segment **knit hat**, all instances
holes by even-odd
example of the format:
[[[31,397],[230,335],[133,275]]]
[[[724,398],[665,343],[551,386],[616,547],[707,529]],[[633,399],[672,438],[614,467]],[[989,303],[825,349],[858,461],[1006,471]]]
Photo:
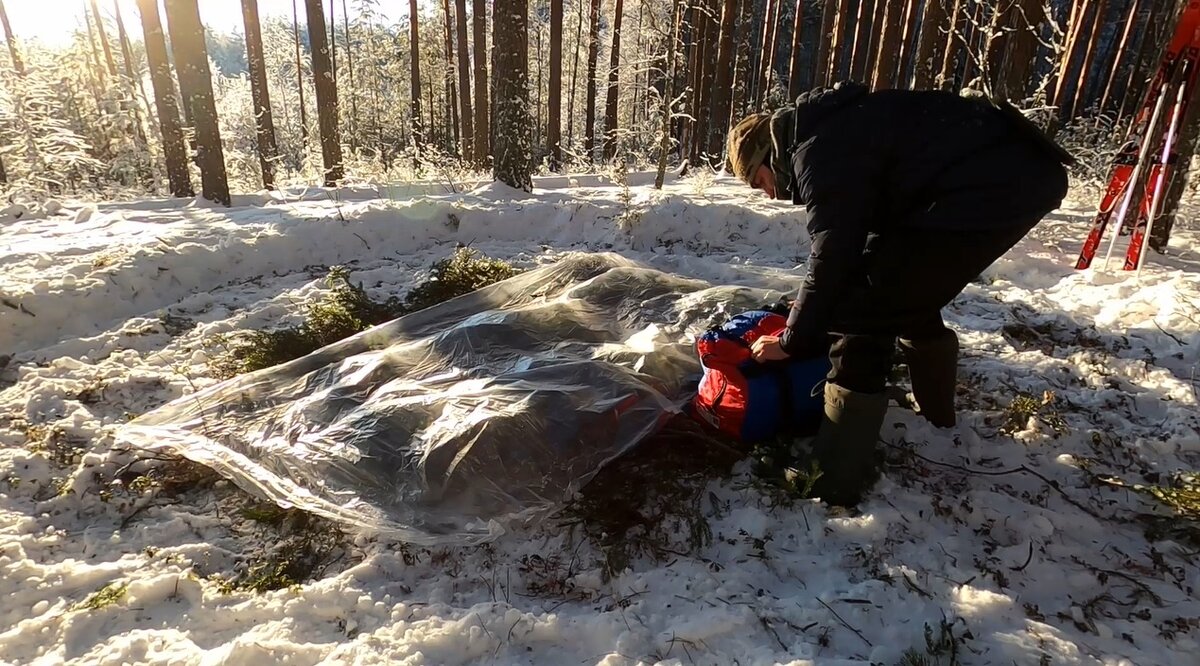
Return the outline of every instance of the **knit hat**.
[[[742,119],[730,131],[728,137],[727,155],[734,175],[745,183],[750,184],[755,173],[766,160],[772,146],[770,127],[771,113],[757,113]]]

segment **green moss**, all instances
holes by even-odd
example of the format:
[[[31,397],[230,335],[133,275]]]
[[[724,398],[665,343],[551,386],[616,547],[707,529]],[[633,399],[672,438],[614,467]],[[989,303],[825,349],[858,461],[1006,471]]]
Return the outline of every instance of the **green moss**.
[[[429,279],[412,290],[403,301],[393,296],[382,302],[371,299],[361,284],[352,283],[349,271],[343,267],[332,267],[326,279],[330,292],[320,301],[306,308],[304,320],[299,326],[273,330],[252,331],[227,347],[226,353],[209,364],[216,376],[225,378],[286,363],[361,332],[369,328],[468,293],[516,275],[519,271],[507,262],[483,256],[467,248],[460,248],[452,256],[435,263]]]
[[[124,598],[129,584],[122,584],[108,583],[97,590],[93,593],[85,600],[75,606],[75,610],[98,610],[120,602]]]

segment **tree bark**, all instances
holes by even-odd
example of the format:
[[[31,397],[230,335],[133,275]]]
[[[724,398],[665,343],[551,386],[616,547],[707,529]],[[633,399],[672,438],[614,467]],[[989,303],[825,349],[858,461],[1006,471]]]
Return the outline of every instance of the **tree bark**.
[[[459,95],[459,114],[461,122],[462,151],[463,159],[474,164],[477,160],[474,150],[474,122],[471,98],[471,68],[468,47],[467,32],[467,20],[465,0],[455,0],[455,29],[457,41],[457,68]]]
[[[421,113],[420,43],[418,21],[417,0],[409,0],[409,7],[410,65],[410,90],[411,94],[410,107],[410,118],[411,144],[416,148],[423,146],[426,140]]]
[[[137,0],[143,31],[144,43],[159,122],[169,187],[174,197],[194,197],[188,170],[186,149],[176,99],[176,91],[169,62],[156,0]]]
[[[587,73],[586,111],[585,124],[585,152],[589,161],[594,160],[595,140],[595,114],[597,93],[596,80],[599,43],[599,12],[600,0],[591,0],[589,23],[589,39]]]
[[[709,125],[707,144],[707,149],[713,168],[719,168],[718,158],[723,154],[723,142],[730,114],[729,109],[731,92],[732,56],[734,45],[733,35],[735,27],[735,18],[737,11],[737,0],[723,0],[716,60],[712,102],[712,113]]]
[[[0,26],[2,26],[5,33],[6,41],[14,69],[18,76],[25,76],[26,70],[17,46],[15,36],[12,31],[4,5],[3,0],[0,0]]]
[[[1011,41],[1007,61],[1001,75],[998,92],[1000,96],[1019,103],[1027,96],[1039,45],[1038,28],[1045,19],[1043,0],[1018,0],[1014,8],[1014,17],[1013,25],[1016,32],[1010,37]]]
[[[1071,69],[1080,35],[1091,4],[1091,0],[1079,0],[1072,4],[1072,11],[1067,30],[1067,35],[1062,59],[1059,64],[1057,80],[1051,104],[1062,107]]]
[[[495,78],[495,140],[494,178],[516,189],[532,192],[531,163],[531,121],[529,111],[528,76],[528,0],[494,0],[493,28],[496,41],[493,51],[492,71]]]
[[[119,40],[121,47],[125,75],[131,88],[136,86],[136,91],[140,91],[142,101],[149,109],[149,103],[145,91],[141,76],[135,73],[134,62],[129,37],[125,27],[119,1],[114,0],[115,19],[118,28]],[[135,116],[139,117],[138,124],[140,132],[140,114],[135,107]],[[140,138],[145,142],[145,136]]]
[[[813,86],[827,86],[831,78],[830,71],[831,67],[830,63],[834,39],[835,26],[838,20],[837,7],[837,0],[823,0],[822,16],[817,51],[813,61],[813,69],[812,80]],[[794,98],[799,94],[798,90],[790,91],[790,96]]]
[[[615,0],[612,47],[611,47],[605,110],[605,134],[603,154],[606,161],[612,160],[616,153],[619,71],[621,30],[621,26],[623,15],[623,0]]]
[[[333,80],[329,47],[326,43],[327,35],[324,23],[324,14],[321,0],[305,0],[314,81],[324,169],[324,182],[327,187],[335,187],[344,177],[338,121],[338,102],[337,89]]]
[[[661,190],[664,184],[666,168],[671,139],[671,121],[672,111],[671,104],[674,93],[674,84],[677,68],[677,57],[680,26],[684,12],[684,8],[679,0],[673,0],[672,7],[672,25],[667,48],[667,67],[664,93],[662,97],[662,124],[660,132],[658,165],[655,181],[655,188]]]
[[[1128,49],[1129,40],[1136,23],[1142,0],[1132,0],[1129,6],[1123,31],[1115,51],[1115,56],[1102,93],[1099,110],[1102,114],[1107,110],[1114,83],[1123,63],[1123,57]]]
[[[718,36],[717,31],[718,24],[712,11],[715,0],[707,0],[702,20],[704,27],[699,62],[702,68],[700,74],[698,104],[698,120],[693,142],[693,159],[698,162],[707,150],[708,129],[711,122],[711,98],[715,73],[715,53]]]
[[[1084,58],[1075,93],[1070,100],[1069,114],[1073,115],[1080,103],[1087,105],[1089,89],[1088,85],[1091,79],[1092,67],[1095,60],[1097,48],[1101,34],[1106,26],[1104,20],[1109,0],[1098,0],[1089,32],[1089,38],[1084,53]]]
[[[788,72],[788,97],[794,99],[800,92],[800,62],[803,26],[803,0],[796,0],[793,21],[793,29]]]
[[[737,47],[735,53],[736,58],[731,106],[731,115],[730,122],[736,122],[737,118],[746,113],[752,106],[750,95],[752,89],[751,78],[751,42],[753,35],[752,25],[753,21],[753,0],[740,0],[738,17],[735,29]]]
[[[577,27],[575,39],[573,46],[571,81],[569,86],[567,132],[567,144],[573,146],[575,110],[575,103],[577,91],[579,58],[579,48],[582,41],[582,33],[584,11],[582,5],[577,9]]]
[[[295,64],[297,79],[297,87],[299,98],[300,126],[300,131],[303,145],[307,146],[308,136],[308,121],[305,100],[303,80],[303,70],[301,56],[301,47],[296,0],[293,0],[293,26],[295,46]]]
[[[550,70],[548,100],[548,116],[547,141],[550,152],[550,168],[556,172],[562,163],[561,144],[561,108],[562,86],[562,40],[563,18],[563,0],[550,0]]]
[[[952,87],[955,80],[955,73],[958,68],[957,57],[962,45],[960,40],[962,32],[966,24],[964,0],[953,0],[953,4],[947,20],[948,33],[945,39],[945,47],[939,75],[936,82],[938,89],[947,90]]]
[[[166,4],[168,28],[184,105],[191,109],[196,141],[196,160],[202,173],[202,197],[229,207],[231,203],[223,156],[223,151],[213,93],[205,35],[196,0],[176,0]]]
[[[780,6],[783,0],[768,0],[768,12],[764,18],[766,22],[764,26],[765,51],[762,60],[762,69],[760,75],[760,84],[759,93],[756,99],[756,106],[761,109],[768,103],[775,71],[775,59],[778,48],[778,29],[781,15]]]
[[[872,85],[875,72],[882,54],[880,43],[886,27],[884,23],[885,13],[889,0],[876,0],[873,13],[870,19],[868,48],[866,65],[863,75],[863,81],[868,87]]]
[[[925,9],[918,40],[915,68],[914,85],[915,89],[928,89],[935,86],[940,64],[936,59],[938,46],[945,43],[943,31],[949,29],[949,0],[926,0]]]
[[[93,20],[91,10],[85,6],[84,11],[84,16],[92,57],[92,65],[101,86],[106,85],[105,69],[102,63],[99,49],[94,31]],[[97,94],[97,103],[100,103],[99,97]],[[185,109],[185,113],[189,112]]]
[[[920,20],[920,7],[923,0],[908,0],[905,2],[904,23],[901,37],[900,50],[898,58],[898,69],[896,75],[896,87],[903,89],[910,88],[914,66],[914,56],[917,46],[916,41]]]
[[[351,152],[356,153],[358,149],[358,112],[357,105],[358,93],[355,81],[354,58],[354,49],[352,43],[346,0],[342,0],[344,29],[346,49],[346,56],[351,94],[350,93],[351,111],[349,122],[350,127],[349,136]]]
[[[449,0],[443,0],[443,5],[445,29],[445,53],[446,57],[445,80],[445,86],[448,92],[446,102],[447,106],[446,116],[449,120],[452,135],[456,151],[461,154],[460,120],[458,111],[459,106],[454,57],[452,17]]]
[[[871,60],[870,37],[873,28],[872,22],[876,0],[861,0],[858,10],[854,43],[850,74],[851,79],[861,81],[866,77]]]
[[[487,43],[486,39],[487,3],[483,0],[473,0],[474,81],[475,85],[473,98],[475,115],[474,128],[474,152],[478,166],[486,168],[491,153],[491,133],[489,127],[490,118],[489,111],[489,91],[487,68]]]
[[[102,47],[109,76],[114,79],[118,78],[118,72],[112,52],[108,37],[103,25],[103,21],[97,7],[96,0],[89,0],[96,27]]]
[[[879,40],[878,55],[872,81],[872,88],[876,90],[890,89],[895,86],[896,74],[899,63],[903,23],[903,12],[907,3],[893,1],[883,3],[885,11],[883,18],[882,33]]]
[[[336,32],[335,5],[335,0],[330,0],[329,19],[329,43],[331,66],[330,70],[333,83],[336,89],[338,79],[337,66]]]
[[[245,29],[245,38],[247,49],[247,60],[250,76],[252,97],[255,110],[257,133],[257,148],[264,187],[269,190],[274,187],[274,162],[277,157],[277,152],[275,132],[270,101],[257,0],[242,0],[242,6]]]
[[[831,83],[841,78],[843,67],[851,53],[855,33],[852,32],[853,18],[850,6],[850,0],[837,0],[838,5],[837,16],[827,60],[827,72],[826,85]]]
[[[1144,81],[1138,86],[1138,77],[1144,73],[1149,52],[1155,49],[1164,23],[1160,18],[1162,11],[1168,7],[1174,5],[1174,0],[1150,0],[1147,19],[1138,37],[1137,44],[1134,49],[1135,56],[1123,89],[1120,102],[1117,108],[1118,112],[1114,123],[1118,125],[1129,111],[1129,105],[1139,99],[1142,93],[1142,88],[1146,85]]]

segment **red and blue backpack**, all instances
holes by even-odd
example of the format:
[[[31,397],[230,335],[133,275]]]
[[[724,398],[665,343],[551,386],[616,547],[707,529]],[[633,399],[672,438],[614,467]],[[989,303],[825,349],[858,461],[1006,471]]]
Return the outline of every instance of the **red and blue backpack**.
[[[703,376],[691,405],[694,418],[743,442],[754,443],[785,433],[810,434],[818,427],[823,411],[823,384],[831,364],[826,356],[764,363],[754,360],[750,353],[754,341],[765,335],[779,335],[786,327],[786,317],[772,311],[758,310],[737,315],[700,335],[695,345],[703,370]]]

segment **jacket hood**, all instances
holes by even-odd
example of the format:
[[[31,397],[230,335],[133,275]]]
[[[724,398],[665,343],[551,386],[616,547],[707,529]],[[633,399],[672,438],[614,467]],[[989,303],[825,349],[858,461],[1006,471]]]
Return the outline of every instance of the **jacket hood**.
[[[865,85],[855,82],[842,82],[831,88],[817,88],[799,95],[793,105],[780,109],[774,113],[770,121],[772,141],[771,167],[775,174],[778,199],[791,199],[794,188],[791,161],[792,152],[798,144],[811,138],[822,121],[846,107],[856,103],[870,93]]]

